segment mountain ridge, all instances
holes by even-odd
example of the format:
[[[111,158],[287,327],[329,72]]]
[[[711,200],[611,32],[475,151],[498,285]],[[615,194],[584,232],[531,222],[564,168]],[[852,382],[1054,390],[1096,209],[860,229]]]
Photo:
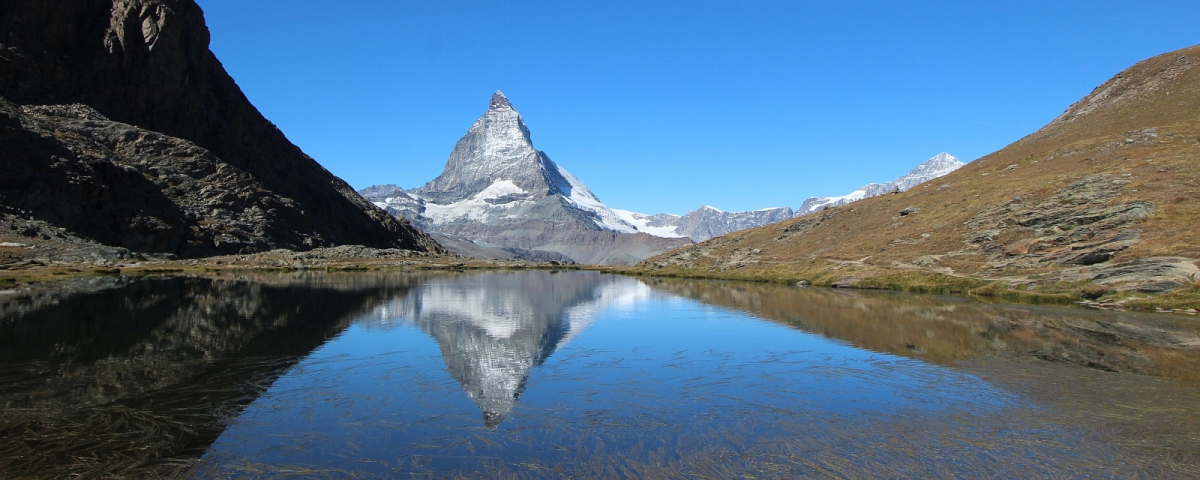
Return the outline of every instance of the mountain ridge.
[[[685,239],[656,237],[640,232],[603,203],[579,180],[533,145],[530,131],[523,119],[502,92],[498,91],[491,96],[488,109],[457,142],[441,174],[421,187],[409,190],[388,186],[372,186],[358,192],[390,213],[407,219],[426,231],[472,242],[475,246],[452,242],[461,254],[478,255],[482,249],[492,249],[488,256],[543,251],[559,253],[579,263],[628,264],[691,242]]]
[[[945,175],[966,164],[944,152],[916,166],[906,174],[884,184],[870,183],[848,195],[839,197],[810,197],[795,211],[788,207],[772,207],[750,211],[726,212],[709,205],[705,205],[684,215],[663,214],[649,215],[626,210],[614,210],[626,222],[632,224],[640,231],[667,238],[686,237],[698,242],[739,231],[766,225],[815,212],[828,207],[844,205],[861,199],[898,191],[905,191],[912,187]]]
[[[934,291],[964,291],[994,284],[983,290],[1006,295],[1049,295],[1053,298],[1100,298],[1100,302],[1151,302],[1146,295],[1164,294],[1196,309],[1196,278],[1200,276],[1200,242],[1194,234],[1195,219],[1200,218],[1200,162],[1200,45],[1146,59],[1117,74],[1042,128],[941,178],[899,194],[878,196],[771,225],[732,234],[655,257],[639,264],[641,268],[671,275],[784,280]],[[1082,283],[1095,285],[1086,291],[1072,290]]]
[[[844,196],[828,197],[810,197],[794,212],[797,217],[810,214],[826,208],[844,205],[863,199],[894,192],[902,192],[927,181],[943,176],[967,164],[944,152],[917,166],[904,175],[883,184],[869,183]]]
[[[209,34],[201,8],[192,0],[11,0],[0,3],[0,30],[8,33],[0,42],[0,95],[6,104],[3,122],[5,162],[0,162],[0,203],[68,229],[83,228],[80,234],[103,243],[154,253],[168,253],[191,257],[286,248],[299,250],[348,244],[442,252],[434,240],[364,201],[353,189],[295,146],[251,104],[209,48]],[[144,148],[128,148],[156,135],[180,156],[163,156]],[[219,182],[237,177],[245,188]],[[226,171],[239,173],[232,177],[213,174]],[[193,163],[210,165],[198,171]]]

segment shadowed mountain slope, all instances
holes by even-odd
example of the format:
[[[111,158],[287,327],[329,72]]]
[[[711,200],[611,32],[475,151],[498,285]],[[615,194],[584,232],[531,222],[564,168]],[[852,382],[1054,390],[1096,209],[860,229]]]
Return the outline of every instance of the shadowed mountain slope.
[[[192,0],[11,0],[0,3],[0,95],[4,100],[0,119],[6,181],[0,181],[0,203],[106,243],[143,251],[194,256],[284,247],[298,249],[347,244],[439,251],[435,241],[363,200],[352,188],[306,155],[255,109],[209,49],[209,35],[200,7]],[[233,176],[240,180],[236,186],[224,182]],[[82,116],[61,110],[93,112]],[[64,193],[54,185],[70,185]],[[195,172],[194,163],[208,164]],[[32,111],[29,107],[55,105]]]
[[[870,198],[765,227],[732,234],[644,261],[641,266],[669,272],[750,278],[840,278],[850,284],[861,278],[916,271],[982,278],[997,278],[1031,287],[1048,282],[1087,280],[1116,287],[1158,293],[1193,285],[1200,243],[1195,232],[1200,216],[1200,47],[1191,47],[1142,61],[1106,82],[1045,127],[946,176],[901,193]]]

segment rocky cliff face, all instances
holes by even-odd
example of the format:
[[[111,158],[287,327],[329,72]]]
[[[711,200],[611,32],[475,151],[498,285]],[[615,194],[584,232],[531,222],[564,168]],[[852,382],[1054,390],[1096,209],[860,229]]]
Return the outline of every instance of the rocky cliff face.
[[[864,186],[847,195],[835,197],[812,197],[806,200],[796,212],[794,216],[802,216],[828,208],[845,205],[862,199],[890,193],[906,191],[922,183],[948,174],[962,167],[966,164],[946,153],[941,153],[914,168],[905,175],[883,184],[871,183]]]
[[[0,130],[8,174],[0,187],[0,202],[102,242],[139,250],[193,256],[283,247],[301,249],[342,244],[360,244],[374,247],[440,250],[431,239],[366,202],[347,185],[307,156],[254,108],[208,48],[209,36],[200,8],[191,0],[13,0],[0,3]]]
[[[503,93],[497,92],[491,98],[488,110],[457,143],[441,175],[422,187],[409,191],[383,186],[370,187],[359,192],[392,214],[403,216],[426,231],[471,241],[482,247],[557,252],[579,263],[608,264],[634,263],[655,254],[691,243],[685,239],[669,239],[643,234],[605,205],[581,182],[533,146],[529,129]]]

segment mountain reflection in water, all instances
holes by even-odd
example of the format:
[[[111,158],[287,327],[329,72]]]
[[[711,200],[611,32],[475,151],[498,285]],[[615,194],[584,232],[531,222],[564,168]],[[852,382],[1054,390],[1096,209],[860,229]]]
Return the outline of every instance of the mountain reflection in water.
[[[437,341],[449,372],[482,411],[485,425],[493,429],[511,412],[524,389],[531,370],[588,327],[599,311],[614,303],[631,304],[649,297],[651,290],[636,279],[590,274],[523,273],[487,273],[473,276],[465,281],[458,278],[434,278],[416,287],[406,294],[376,308],[371,318],[382,325],[415,324]]]
[[[614,476],[815,476],[1075,475],[1168,477],[1200,474],[1200,444],[1191,433],[1200,417],[1200,327],[1191,319],[1067,309],[985,304],[967,299],[670,279],[639,279],[586,272],[308,274],[304,273],[89,279],[32,295],[0,296],[0,472],[7,476],[309,475]]]

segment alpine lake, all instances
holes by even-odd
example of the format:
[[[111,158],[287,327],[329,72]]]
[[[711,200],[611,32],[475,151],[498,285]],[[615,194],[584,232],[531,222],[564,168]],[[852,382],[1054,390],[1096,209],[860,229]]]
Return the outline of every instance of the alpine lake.
[[[1190,317],[984,303],[967,298],[722,282],[624,277],[577,271],[497,271],[426,273],[260,273],[80,279],[52,290],[0,295],[0,473],[2,477],[399,478],[978,478],[1197,478],[1200,469],[1200,320]]]

